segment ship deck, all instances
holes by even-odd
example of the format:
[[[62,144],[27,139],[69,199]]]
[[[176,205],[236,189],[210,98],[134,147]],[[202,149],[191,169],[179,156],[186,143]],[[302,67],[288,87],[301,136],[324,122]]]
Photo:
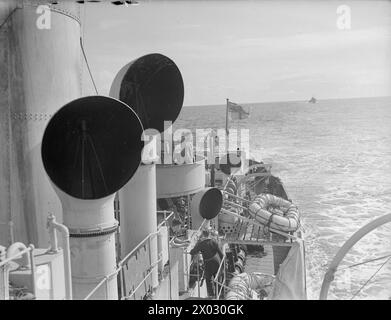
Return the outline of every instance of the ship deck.
[[[240,220],[237,228],[237,232],[227,233],[224,239],[226,243],[231,244],[246,245],[259,246],[263,246],[264,250],[264,254],[256,258],[256,269],[250,270],[245,266],[245,272],[249,272],[253,271],[260,272],[265,274],[274,275],[278,272],[279,266],[286,257],[290,249],[294,242],[294,236],[290,239],[285,238],[277,234],[265,232],[264,227],[256,224],[250,220]]]

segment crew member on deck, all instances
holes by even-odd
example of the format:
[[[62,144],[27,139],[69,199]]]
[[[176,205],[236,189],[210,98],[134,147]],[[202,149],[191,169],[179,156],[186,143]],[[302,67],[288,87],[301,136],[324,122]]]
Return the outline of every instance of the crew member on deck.
[[[214,285],[211,280],[215,277],[220,265],[222,259],[224,255],[221,250],[217,241],[209,237],[209,231],[204,230],[202,234],[201,238],[190,252],[191,256],[201,252],[203,258],[204,264],[204,277],[206,281],[208,294],[210,296],[214,296]]]

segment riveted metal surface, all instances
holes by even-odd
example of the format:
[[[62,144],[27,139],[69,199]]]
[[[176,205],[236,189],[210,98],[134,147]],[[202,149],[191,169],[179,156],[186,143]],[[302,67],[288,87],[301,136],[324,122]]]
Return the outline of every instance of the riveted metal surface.
[[[80,26],[77,20],[78,4],[62,2],[51,15],[51,25],[49,29],[39,29],[36,24],[38,16],[36,9],[37,5],[46,3],[42,1],[9,1],[5,4],[0,1],[0,23],[7,19],[0,32],[0,110],[2,115],[0,119],[0,140],[1,144],[0,165],[0,202],[1,242],[5,234],[4,229],[9,227],[3,225],[11,216],[14,226],[15,240],[40,246],[47,246],[46,218],[49,212],[55,213],[58,221],[62,221],[61,205],[44,171],[40,154],[40,146],[43,132],[49,119],[61,106],[74,99],[80,97],[80,82],[79,75],[81,66],[80,51]]]

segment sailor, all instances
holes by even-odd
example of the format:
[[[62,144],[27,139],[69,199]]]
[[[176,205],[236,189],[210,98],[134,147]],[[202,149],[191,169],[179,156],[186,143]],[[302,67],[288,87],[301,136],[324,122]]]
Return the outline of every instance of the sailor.
[[[223,254],[221,250],[217,241],[209,237],[209,230],[204,230],[202,233],[201,238],[190,252],[191,256],[201,252],[204,263],[204,277],[206,281],[208,296],[214,296],[214,286],[211,280],[215,277],[220,265],[221,261],[223,258]]]

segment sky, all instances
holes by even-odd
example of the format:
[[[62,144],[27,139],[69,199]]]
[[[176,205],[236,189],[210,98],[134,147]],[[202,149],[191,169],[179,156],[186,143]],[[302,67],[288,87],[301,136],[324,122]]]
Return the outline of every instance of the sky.
[[[130,61],[149,53],[161,53],[171,58],[178,66],[184,79],[185,91],[184,106],[224,104],[226,98],[241,103],[301,100],[308,100],[312,95],[319,99],[383,96],[391,96],[391,1],[320,1],[254,1],[247,0],[221,1],[147,1],[139,0],[139,5],[126,7],[107,4],[89,4],[82,6],[83,36],[88,60],[100,94],[108,94],[111,83],[119,69]],[[337,7],[347,5],[350,9],[351,22],[350,29],[337,28],[337,19],[341,19],[341,13],[337,13]]]

